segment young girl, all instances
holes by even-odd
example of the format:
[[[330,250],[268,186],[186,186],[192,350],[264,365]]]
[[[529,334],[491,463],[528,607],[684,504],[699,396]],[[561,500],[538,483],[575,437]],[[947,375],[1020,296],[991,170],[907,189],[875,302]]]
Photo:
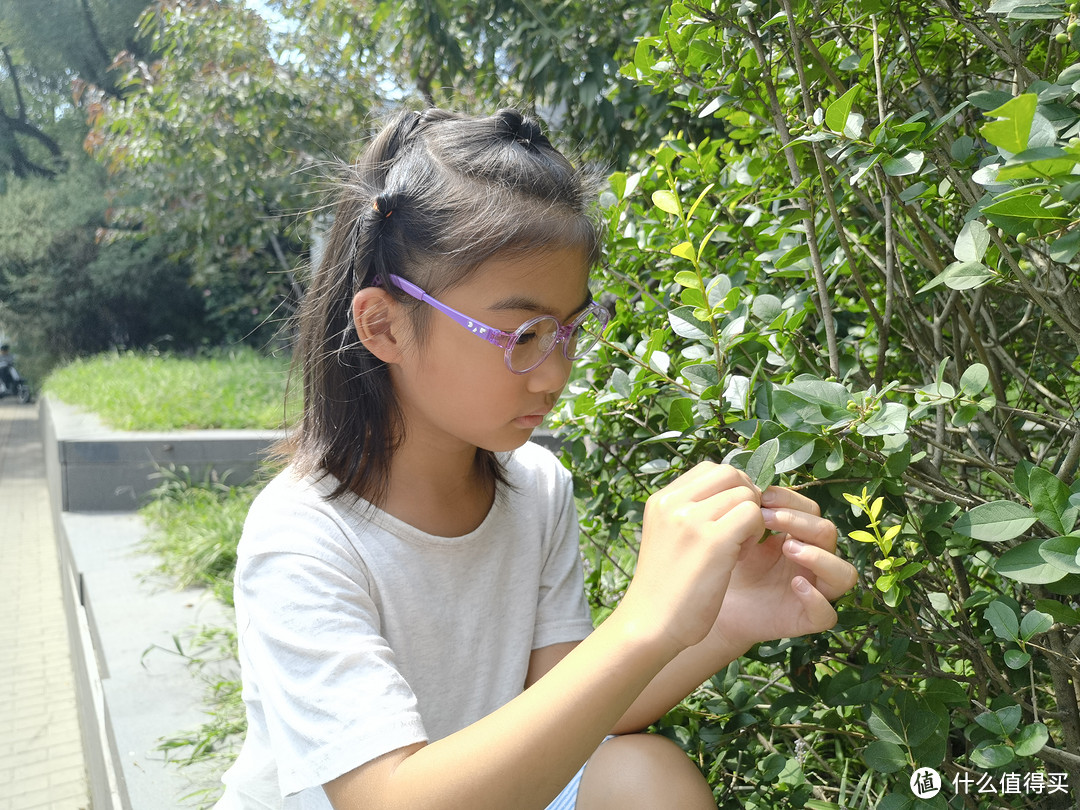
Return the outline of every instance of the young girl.
[[[584,596],[570,477],[553,455],[528,441],[567,383],[572,363],[599,338],[608,317],[589,294],[588,276],[601,248],[592,209],[594,186],[553,148],[534,121],[508,109],[482,119],[432,109],[399,114],[378,136],[344,181],[327,246],[302,308],[300,347],[305,399],[291,463],[256,499],[240,543],[235,596],[248,732],[218,808],[361,808],[365,810],[714,808],[711,791],[692,761],[665,739],[639,732],[757,641],[822,631],[836,622],[830,602],[854,584],[855,569],[834,555],[836,531],[807,498],[779,487],[760,492],[743,473],[726,466],[702,463],[648,500],[637,572],[620,606],[594,631]]]

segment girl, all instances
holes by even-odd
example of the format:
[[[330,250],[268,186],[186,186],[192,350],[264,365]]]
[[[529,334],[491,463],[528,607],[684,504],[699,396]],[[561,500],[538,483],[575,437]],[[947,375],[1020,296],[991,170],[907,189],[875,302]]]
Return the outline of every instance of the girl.
[[[302,307],[300,347],[305,399],[290,466],[265,489],[251,509],[239,549],[235,597],[248,733],[218,808],[394,809],[715,808],[710,789],[692,762],[673,743],[639,732],[756,641],[822,631],[836,622],[830,602],[852,586],[856,572],[833,553],[837,533],[805,497],[784,489],[757,490],[743,472],[704,462],[648,500],[637,572],[620,606],[594,631],[585,601],[570,478],[554,457],[528,440],[567,383],[572,361],[596,343],[608,317],[589,294],[588,273],[599,257],[599,229],[591,213],[595,186],[555,150],[534,121],[508,109],[482,119],[432,109],[400,114],[380,133],[343,183],[326,249]]]

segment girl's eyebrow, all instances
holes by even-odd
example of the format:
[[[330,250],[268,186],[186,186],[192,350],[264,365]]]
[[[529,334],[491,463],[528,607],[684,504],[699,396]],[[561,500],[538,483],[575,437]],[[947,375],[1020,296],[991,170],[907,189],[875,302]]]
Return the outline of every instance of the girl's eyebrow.
[[[509,296],[496,302],[487,308],[492,311],[500,311],[511,310],[531,312],[538,314],[552,314],[551,310],[533,299],[522,296]],[[571,311],[570,315],[577,314],[594,301],[591,292],[587,292],[583,302]]]

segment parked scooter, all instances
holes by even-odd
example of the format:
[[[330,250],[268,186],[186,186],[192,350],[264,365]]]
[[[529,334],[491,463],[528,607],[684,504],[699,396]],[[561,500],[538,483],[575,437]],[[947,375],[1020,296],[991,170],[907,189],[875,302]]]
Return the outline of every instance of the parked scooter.
[[[15,368],[6,344],[0,347],[0,399],[10,396],[16,396],[20,402],[25,403],[29,402],[32,396],[31,388],[27,382],[18,372]]]
[[[30,387],[26,380],[14,372],[16,377],[15,382],[15,389],[12,391],[4,381],[0,380],[0,399],[12,396],[17,396],[20,403],[28,403],[32,397],[32,392]]]

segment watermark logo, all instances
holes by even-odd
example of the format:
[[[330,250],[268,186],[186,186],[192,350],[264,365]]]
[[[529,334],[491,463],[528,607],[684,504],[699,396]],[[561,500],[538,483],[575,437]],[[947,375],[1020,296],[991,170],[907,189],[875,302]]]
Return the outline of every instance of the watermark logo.
[[[932,798],[940,793],[942,786],[942,779],[940,774],[934,769],[924,766],[913,773],[910,780],[910,785],[912,792],[917,798],[924,799]]]
[[[961,795],[978,794],[1017,795],[1044,795],[1069,792],[1068,774],[1057,772],[1002,773],[994,774],[959,771],[949,779],[953,792]],[[909,784],[913,795],[920,799],[929,799],[938,795],[946,784],[939,772],[929,767],[921,767],[912,773]]]

